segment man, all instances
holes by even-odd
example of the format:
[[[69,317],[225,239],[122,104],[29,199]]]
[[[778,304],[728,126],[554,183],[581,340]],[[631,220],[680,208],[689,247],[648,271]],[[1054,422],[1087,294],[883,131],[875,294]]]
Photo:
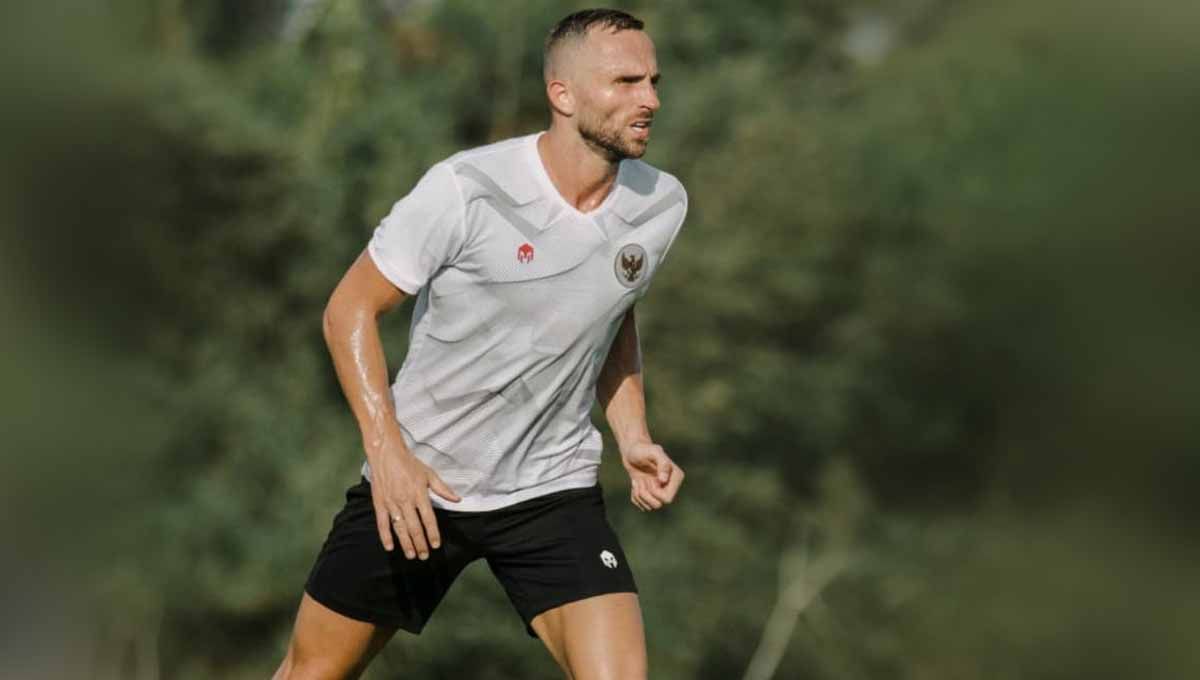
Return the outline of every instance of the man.
[[[549,131],[465,151],[433,166],[407,197],[397,203],[334,291],[325,313],[325,334],[342,388],[363,433],[363,481],[352,487],[310,575],[287,655],[275,678],[355,678],[398,628],[418,634],[463,566],[482,556],[502,584],[531,634],[541,639],[569,678],[627,680],[647,677],[645,642],[636,586],[622,550],[606,518],[598,478],[602,441],[588,414],[598,396],[631,480],[631,502],[641,510],[657,510],[673,501],[685,474],[652,440],[647,429],[634,303],[642,297],[678,232],[686,212],[686,194],[678,180],[641,162],[658,108],[656,52],[640,21],[618,10],[586,10],[562,19],[546,38],[544,78],[552,117]],[[375,319],[411,295],[416,295],[408,354],[388,394],[386,366]]]

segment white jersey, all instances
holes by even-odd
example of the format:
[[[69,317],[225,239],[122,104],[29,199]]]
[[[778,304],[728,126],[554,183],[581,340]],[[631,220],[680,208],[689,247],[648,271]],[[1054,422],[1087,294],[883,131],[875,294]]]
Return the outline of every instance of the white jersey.
[[[367,250],[381,273],[400,289],[416,296],[408,352],[392,387],[397,420],[411,452],[435,470],[463,500],[452,504],[431,493],[432,502],[441,508],[472,511],[491,510],[564,489],[596,484],[603,440],[590,418],[597,378],[625,313],[645,293],[684,221],[687,196],[678,179],[638,160],[622,160],[613,188],[599,208],[583,214],[561,197],[546,172],[537,150],[538,133],[462,152],[433,166],[406,197],[398,201],[374,233]],[[370,479],[370,464],[363,464],[363,475]]]

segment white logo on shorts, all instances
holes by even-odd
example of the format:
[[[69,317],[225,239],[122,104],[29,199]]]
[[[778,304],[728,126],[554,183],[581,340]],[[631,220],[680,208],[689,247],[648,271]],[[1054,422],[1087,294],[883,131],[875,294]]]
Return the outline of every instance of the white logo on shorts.
[[[616,557],[612,553],[607,550],[605,550],[600,553],[600,557],[605,566],[611,569],[615,569],[618,564]]]

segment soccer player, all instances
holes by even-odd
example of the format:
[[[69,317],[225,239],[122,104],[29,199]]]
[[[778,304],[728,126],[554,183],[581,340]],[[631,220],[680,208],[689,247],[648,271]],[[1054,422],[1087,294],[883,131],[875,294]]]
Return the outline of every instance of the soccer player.
[[[360,482],[350,488],[307,581],[290,645],[275,678],[355,678],[398,628],[418,634],[464,566],[482,557],[505,589],[529,634],[541,640],[569,678],[637,680],[648,675],[645,642],[637,589],[625,555],[607,519],[598,478],[602,440],[588,413],[598,396],[631,482],[630,501],[641,510],[658,510],[674,500],[685,474],[652,439],[647,427],[634,305],[646,292],[683,223],[688,199],[679,180],[642,162],[658,106],[656,51],[640,20],[616,10],[587,10],[570,15],[554,26],[545,43],[544,80],[551,113],[550,130],[458,153],[434,165],[389,213],[332,294],[324,316],[325,335],[342,388],[360,427],[366,457]],[[415,294],[409,350],[390,390],[376,318]]]

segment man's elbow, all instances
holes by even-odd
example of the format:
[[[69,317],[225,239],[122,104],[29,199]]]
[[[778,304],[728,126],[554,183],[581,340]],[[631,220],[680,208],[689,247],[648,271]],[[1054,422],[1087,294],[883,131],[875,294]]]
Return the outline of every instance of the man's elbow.
[[[331,296],[324,309],[322,319],[322,324],[323,336],[327,345],[332,345],[335,338],[339,335],[339,331],[344,324],[344,320],[346,316],[344,302],[336,292]]]
[[[323,335],[328,345],[347,338],[361,329],[375,322],[384,311],[370,300],[344,292],[335,291],[325,306],[322,319]]]

